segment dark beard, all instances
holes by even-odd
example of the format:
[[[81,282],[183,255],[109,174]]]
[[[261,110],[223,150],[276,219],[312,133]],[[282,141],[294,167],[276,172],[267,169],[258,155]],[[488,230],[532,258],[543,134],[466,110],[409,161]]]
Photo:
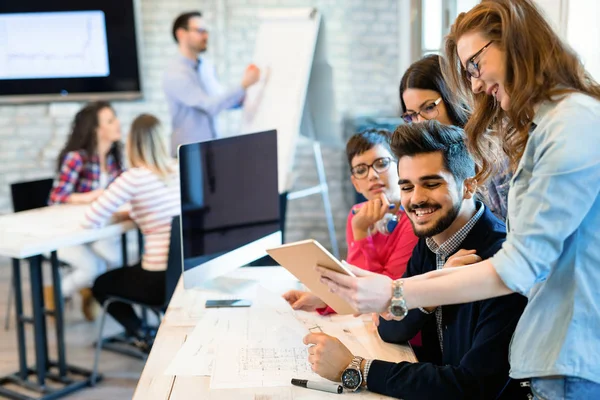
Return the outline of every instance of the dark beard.
[[[448,211],[446,215],[442,216],[434,226],[426,231],[422,230],[418,231],[418,226],[416,226],[414,221],[410,218],[414,233],[417,237],[422,238],[432,237],[437,235],[443,232],[450,227],[459,214],[463,202],[458,202],[460,203],[454,205],[452,209]],[[421,208],[429,208],[426,206],[424,207],[418,207]]]

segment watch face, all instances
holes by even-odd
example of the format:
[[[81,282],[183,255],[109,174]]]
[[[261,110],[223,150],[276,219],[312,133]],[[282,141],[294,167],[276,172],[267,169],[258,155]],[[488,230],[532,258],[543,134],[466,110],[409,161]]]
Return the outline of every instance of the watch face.
[[[407,308],[400,306],[402,305],[391,305],[390,310],[391,313],[396,317],[400,317],[405,315],[406,309]]]
[[[361,385],[362,381],[361,375],[359,371],[355,369],[346,369],[342,375],[342,384],[345,388],[350,389],[356,389]]]

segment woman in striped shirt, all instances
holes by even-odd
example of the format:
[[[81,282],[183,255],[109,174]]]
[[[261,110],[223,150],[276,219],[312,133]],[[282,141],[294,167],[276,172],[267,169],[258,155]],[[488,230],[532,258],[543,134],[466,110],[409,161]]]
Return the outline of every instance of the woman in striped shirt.
[[[138,225],[144,236],[144,251],[141,263],[135,266],[116,269],[107,272],[97,278],[92,289],[95,298],[102,304],[111,295],[151,304],[161,304],[164,300],[166,271],[172,218],[180,213],[179,174],[177,165],[169,156],[161,134],[159,119],[151,115],[143,114],[134,120],[127,142],[127,152],[131,168],[121,174],[88,209],[85,223],[86,227],[100,227],[113,216],[121,205],[130,202],[131,208],[129,215]],[[143,339],[140,320],[130,305],[122,303],[112,303],[107,310],[125,329],[128,334],[138,339]]]

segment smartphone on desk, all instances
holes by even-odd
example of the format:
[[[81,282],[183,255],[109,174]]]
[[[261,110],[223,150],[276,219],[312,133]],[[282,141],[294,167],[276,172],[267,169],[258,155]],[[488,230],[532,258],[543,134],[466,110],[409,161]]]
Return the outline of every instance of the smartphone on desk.
[[[207,300],[205,304],[205,308],[215,308],[236,307],[249,307],[252,305],[252,301],[247,299],[222,299],[218,300]]]

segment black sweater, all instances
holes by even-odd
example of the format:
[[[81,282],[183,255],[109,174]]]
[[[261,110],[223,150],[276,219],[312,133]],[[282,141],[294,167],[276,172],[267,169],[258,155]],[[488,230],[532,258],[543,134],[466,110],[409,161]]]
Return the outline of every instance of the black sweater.
[[[410,311],[403,321],[386,321],[380,318],[379,333],[384,342],[404,343],[421,331],[423,345],[419,363],[402,362],[397,364],[378,360],[373,361],[368,375],[367,386],[370,391],[408,400],[415,399],[491,399],[525,399],[526,395],[517,382],[509,379],[509,345],[516,325],[527,302],[526,298],[518,294],[458,305],[442,306],[444,354],[441,354],[437,332],[435,314],[428,315],[417,309]],[[484,259],[493,256],[501,247],[506,235],[506,226],[487,209],[469,233],[459,248],[473,250]],[[420,239],[409,262],[405,277],[422,274],[436,269],[436,255],[430,251],[424,239]]]

